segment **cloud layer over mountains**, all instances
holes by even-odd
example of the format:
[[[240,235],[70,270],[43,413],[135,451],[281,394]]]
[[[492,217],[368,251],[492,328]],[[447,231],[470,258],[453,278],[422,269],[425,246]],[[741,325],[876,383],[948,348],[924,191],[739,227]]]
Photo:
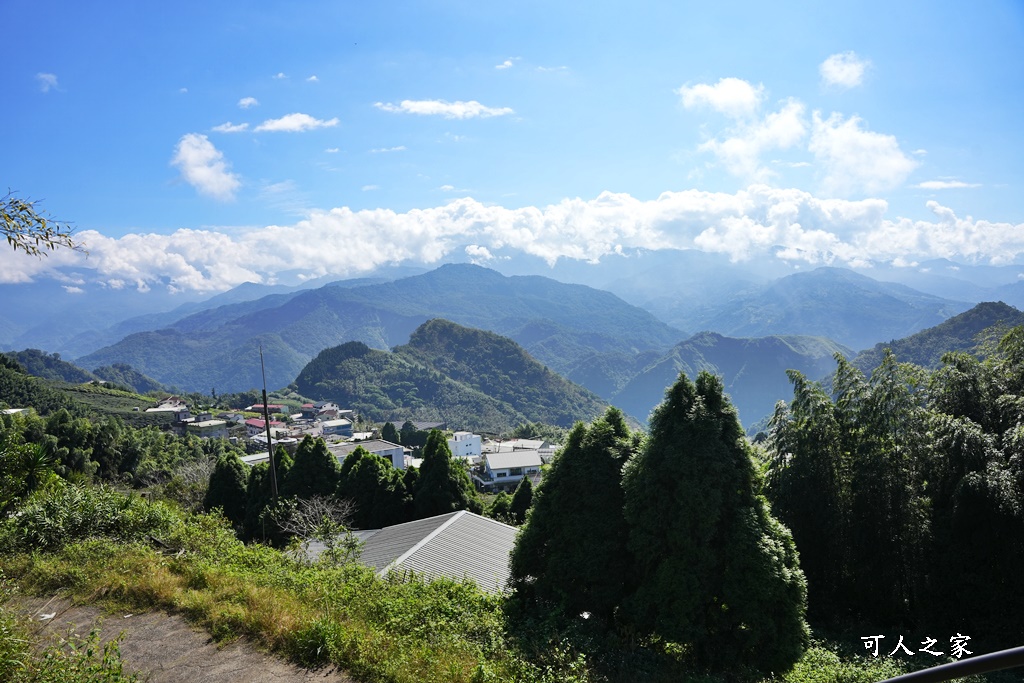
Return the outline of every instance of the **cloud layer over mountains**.
[[[735,262],[775,257],[802,264],[863,265],[872,261],[909,265],[920,259],[941,258],[973,263],[1009,264],[1024,256],[1024,224],[999,223],[959,216],[934,200],[927,204],[935,218],[926,221],[887,216],[888,203],[881,199],[820,199],[805,191],[753,185],[734,194],[697,191],[666,192],[650,201],[608,191],[591,200],[569,199],[544,207],[510,208],[486,205],[467,196],[440,206],[401,213],[385,209],[354,211],[346,207],[312,211],[295,224],[236,228],[182,229],[170,234],[129,234],[116,239],[91,230],[78,233],[88,255],[60,250],[41,260],[0,249],[0,283],[22,282],[75,267],[93,269],[107,286],[145,288],[167,281],[173,289],[209,292],[224,290],[247,281],[273,283],[278,274],[288,272],[311,278],[327,275],[355,276],[386,264],[406,262],[437,264],[459,250],[481,265],[504,254],[521,251],[554,264],[558,259],[597,260],[606,255],[632,249],[695,249],[726,254]]]

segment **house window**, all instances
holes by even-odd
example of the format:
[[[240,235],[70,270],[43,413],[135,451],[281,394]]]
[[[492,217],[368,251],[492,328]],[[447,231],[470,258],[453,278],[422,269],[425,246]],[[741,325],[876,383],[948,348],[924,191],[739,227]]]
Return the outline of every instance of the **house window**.
[[[508,476],[506,472],[502,471],[501,472],[497,472],[495,476],[498,478],[506,477]]]
[[[523,468],[521,467],[513,467],[515,468],[511,468],[510,473],[513,475],[522,475],[523,473]]]

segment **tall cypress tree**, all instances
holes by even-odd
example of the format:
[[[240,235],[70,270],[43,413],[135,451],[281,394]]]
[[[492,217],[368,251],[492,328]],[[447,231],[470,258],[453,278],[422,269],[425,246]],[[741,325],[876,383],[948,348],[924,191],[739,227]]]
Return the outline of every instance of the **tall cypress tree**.
[[[323,439],[314,439],[308,435],[303,438],[296,451],[294,462],[281,486],[282,495],[288,497],[308,498],[316,495],[327,496],[333,494],[338,484],[340,469],[336,458],[328,449]]]
[[[459,510],[469,510],[476,513],[482,512],[482,506],[467,472],[461,464],[453,460],[447,440],[439,430],[431,430],[423,450],[423,462],[415,483],[414,502],[417,518],[425,518]]]
[[[613,408],[588,428],[577,422],[535,493],[533,505],[519,534],[512,554],[510,584],[515,591],[515,603],[527,609],[534,607],[572,618],[585,611],[605,622],[611,619],[625,595],[631,563],[627,547],[627,529],[623,512],[622,468],[634,446],[620,412]]]
[[[512,521],[517,525],[521,524],[525,521],[526,515],[532,503],[533,493],[533,487],[530,479],[524,476],[517,487],[511,500],[509,510],[509,514]]]
[[[210,478],[209,485],[202,506],[208,511],[219,506],[223,511],[225,516],[236,529],[240,529],[244,523],[246,511],[246,491],[247,475],[245,466],[232,450],[219,457]]]
[[[788,670],[800,657],[810,636],[805,622],[806,584],[789,531],[771,516],[767,502],[758,494],[757,471],[734,408],[730,405],[717,378],[703,371],[694,383],[682,374],[652,415],[650,436],[642,451],[627,464],[624,474],[625,516],[630,528],[629,547],[635,559],[637,588],[624,608],[637,628],[688,646],[696,662],[714,669],[743,666],[764,672]]]

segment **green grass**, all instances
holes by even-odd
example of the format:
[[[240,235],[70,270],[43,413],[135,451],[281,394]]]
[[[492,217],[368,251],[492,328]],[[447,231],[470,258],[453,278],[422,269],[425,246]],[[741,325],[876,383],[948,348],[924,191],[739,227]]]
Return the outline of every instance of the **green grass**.
[[[331,566],[306,564],[270,547],[241,544],[221,517],[186,514],[174,508],[136,498],[119,502],[115,491],[67,487],[30,500],[19,516],[0,522],[0,573],[29,594],[70,596],[76,602],[105,604],[110,608],[136,611],[163,609],[182,614],[222,642],[244,637],[265,649],[304,665],[334,664],[361,681],[486,683],[492,682],[702,681],[706,683],[742,680],[738,674],[719,678],[687,672],[670,647],[639,647],[591,637],[587,648],[587,637],[559,635],[522,640],[512,637],[500,597],[482,592],[471,582],[444,580],[427,582],[414,577],[380,578],[362,565]],[[911,663],[889,658],[870,659],[832,643],[816,641],[791,672],[775,680],[784,683],[867,683],[900,674]]]

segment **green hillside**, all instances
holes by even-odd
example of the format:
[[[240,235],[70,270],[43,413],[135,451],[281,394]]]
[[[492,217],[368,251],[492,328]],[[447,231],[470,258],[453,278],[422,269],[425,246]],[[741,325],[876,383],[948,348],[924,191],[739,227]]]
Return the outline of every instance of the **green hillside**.
[[[431,320],[413,332],[409,343],[390,352],[372,349],[360,342],[351,342],[322,351],[299,373],[294,386],[300,394],[316,399],[338,401],[374,421],[417,419],[440,420],[459,427],[499,432],[526,421],[569,426],[577,420],[588,420],[600,414],[606,406],[598,397],[547,369],[512,341],[489,332],[471,329],[443,320]]]
[[[138,394],[144,394],[155,391],[166,391],[165,387],[160,383],[140,373],[129,365],[120,363],[109,366],[102,366],[95,369],[92,373],[104,381],[121,386],[128,387]]]
[[[984,302],[935,326],[904,338],[878,344],[856,356],[852,362],[857,368],[868,373],[880,364],[886,347],[892,349],[898,360],[929,368],[939,367],[942,354],[951,351],[964,351],[984,355],[981,346],[998,341],[1010,328],[1024,324],[1024,313],[1002,302]]]
[[[666,387],[672,385],[681,371],[693,379],[702,369],[721,377],[726,391],[737,408],[744,425],[748,427],[772,411],[777,401],[792,398],[792,387],[785,370],[796,369],[811,377],[820,377],[835,369],[833,355],[838,352],[848,356],[850,349],[824,338],[800,336],[773,336],[748,339],[727,337],[711,332],[703,332],[677,345],[669,352],[644,368],[610,398],[610,402],[631,414],[644,419],[663,398]]]
[[[35,349],[28,349],[18,352],[8,352],[4,355],[15,360],[27,374],[45,379],[77,383],[83,383],[98,379],[94,374],[62,359],[58,353],[51,354]]]

